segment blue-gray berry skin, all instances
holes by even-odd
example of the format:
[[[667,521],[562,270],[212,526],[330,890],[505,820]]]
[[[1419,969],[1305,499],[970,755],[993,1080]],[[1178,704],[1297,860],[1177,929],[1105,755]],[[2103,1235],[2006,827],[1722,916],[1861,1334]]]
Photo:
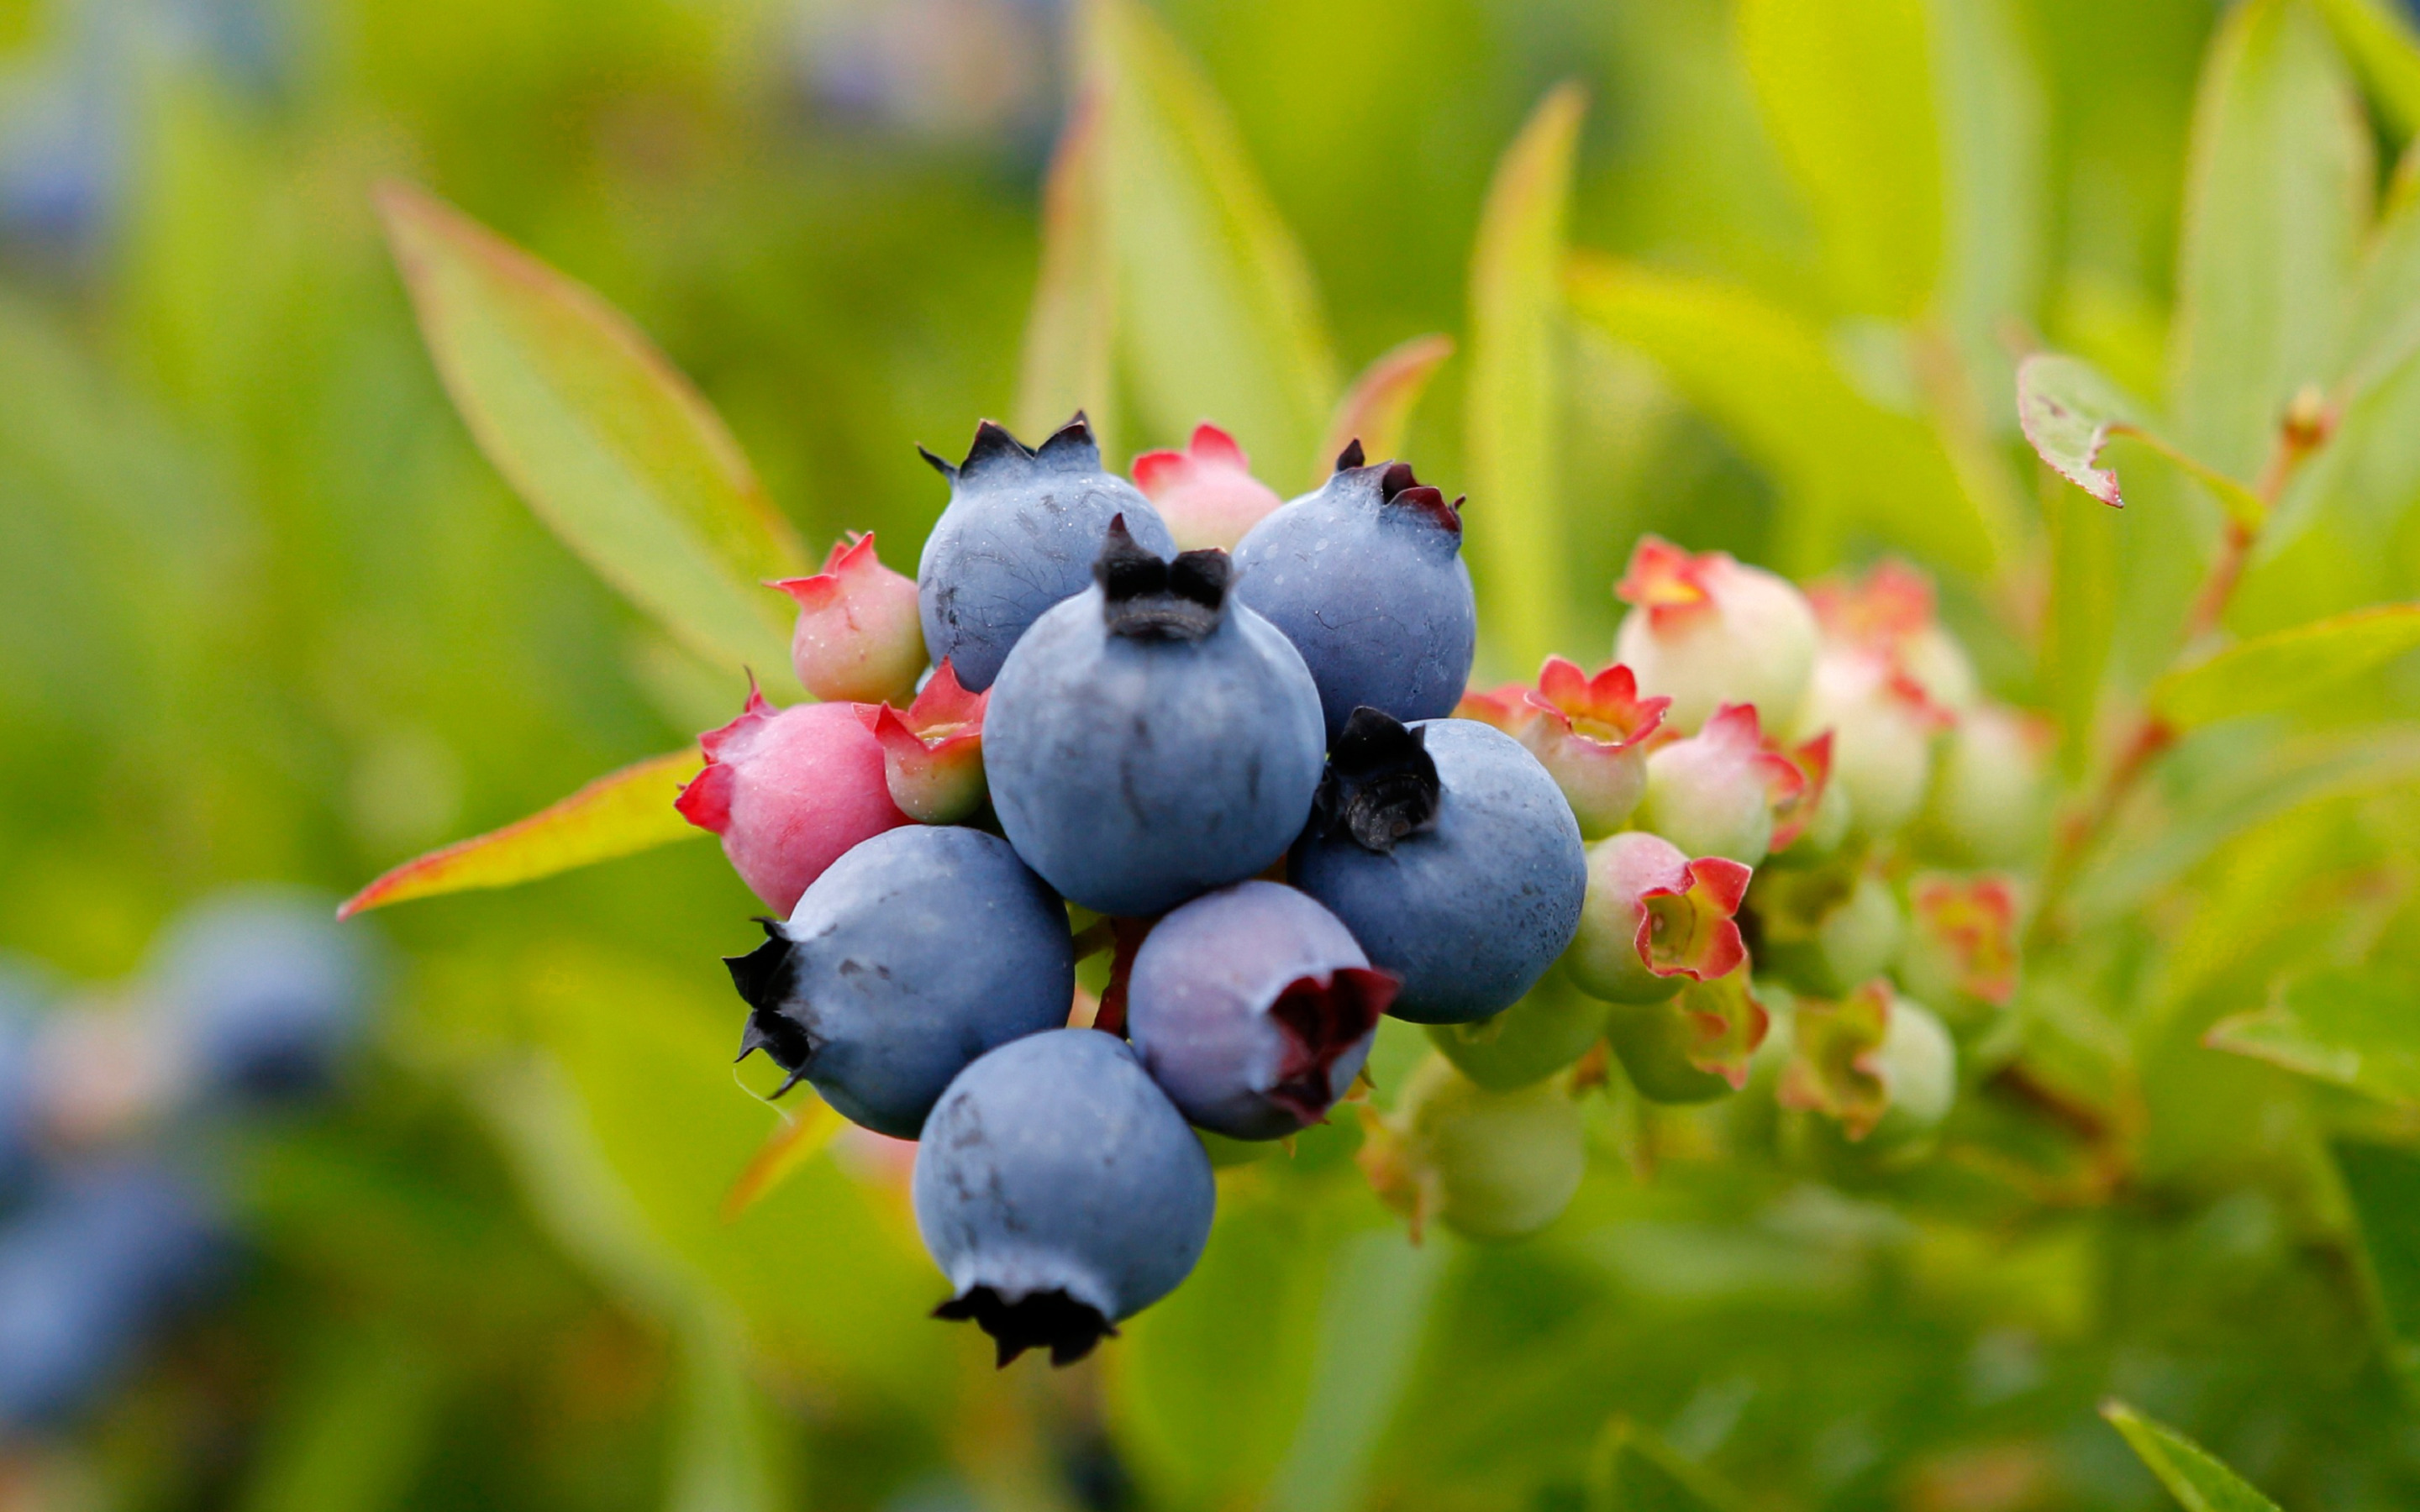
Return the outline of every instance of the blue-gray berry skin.
[[[1168,1293],[1188,1274],[1206,1244],[1216,1197],[1210,1164],[1199,1140],[1125,1041],[1101,1031],[1078,1027],[1032,1036],[990,1052],[962,1072],[933,1109],[919,1144],[910,1187],[923,1241],[954,1289],[936,1316],[973,1319],[996,1339],[1002,1365],[1027,1348],[1048,1348],[1058,1365],[1082,1358],[1114,1325]]]
[[[1394,989],[1392,979],[1374,969],[1345,926],[1323,906],[1297,889],[1255,879],[1210,893],[1176,908],[1155,925],[1134,959],[1127,995],[1127,1030],[1146,1070],[1192,1123],[1238,1139],[1287,1136],[1321,1120],[1359,1072]]]
[[[139,1161],[60,1173],[45,1182],[0,1233],[0,1444],[17,1434],[58,1427],[92,1405],[117,1381],[154,1332],[179,1307],[208,1287],[226,1257],[226,1241],[211,1200],[191,1180],[161,1165]]]
[[[1360,465],[1357,442],[1325,486],[1273,512],[1246,534],[1235,554],[1238,597],[1282,631],[1302,654],[1321,692],[1327,734],[1334,739],[1356,707],[1371,706],[1405,722],[1445,716],[1455,707],[1468,681],[1475,648],[1476,612],[1469,570],[1460,556],[1461,519],[1436,488],[1418,485],[1408,464]]]
[[[850,849],[809,887],[785,924],[767,923],[767,945],[727,963],[750,1011],[740,1057],[760,1048],[855,1122],[894,1137],[914,1138],[949,1081],[982,1054],[1010,1041],[1065,1024],[1074,993],[1074,951],[1064,907],[999,837],[966,827],[909,825],[884,832]]]
[[[1373,711],[1360,711],[1339,738],[1317,815],[1292,856],[1290,880],[1341,918],[1375,964],[1403,978],[1390,1012],[1418,1024],[1463,1023],[1493,1015],[1523,997],[1568,946],[1578,927],[1587,877],[1582,838],[1569,807],[1551,777],[1518,741],[1482,723],[1449,717],[1403,727]]]
[[[38,1100],[39,1094],[35,1050],[37,1015],[48,993],[41,977],[8,959],[0,957],[0,1211],[4,1211],[33,1180],[40,1162]]]
[[[1098,584],[1046,613],[1011,654],[991,694],[985,720],[985,759],[990,795],[1004,832],[1024,859],[1070,900],[1107,915],[1155,915],[1202,892],[1257,874],[1280,857],[1308,815],[1320,775],[1324,741],[1317,690],[1298,653],[1270,625],[1226,594],[1228,562],[1220,551],[1187,552],[1170,564],[1121,539],[1114,528],[1096,565]]]
[[[1112,517],[1123,516],[1137,543],[1164,559],[1176,554],[1174,540],[1150,502],[1133,485],[1102,470],[1097,447],[1081,412],[1036,448],[1028,449],[1005,429],[986,420],[979,426],[967,458],[954,467],[926,452],[925,458],[952,481],[952,501],[925,540],[918,575],[920,617],[928,654],[936,664],[948,658],[963,687],[978,692],[991,686],[1010,650],[1046,610],[1087,588],[1104,532]]]
[[[328,902],[309,892],[265,887],[226,890],[201,901],[175,919],[153,948],[148,976],[205,1094],[239,1103],[277,1103],[326,1091],[365,1032],[374,977],[369,936],[359,924],[338,924]]]

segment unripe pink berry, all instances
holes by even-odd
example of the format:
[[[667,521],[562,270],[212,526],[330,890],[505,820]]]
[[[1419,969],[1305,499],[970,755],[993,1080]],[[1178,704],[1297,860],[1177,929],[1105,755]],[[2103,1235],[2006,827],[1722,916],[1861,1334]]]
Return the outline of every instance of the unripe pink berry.
[[[1284,502],[1279,494],[1249,472],[1249,458],[1233,438],[1216,424],[1198,424],[1186,450],[1148,452],[1136,457],[1131,471],[1137,486],[1154,504],[1182,550],[1215,548],[1232,552],[1250,528]]]
[[[789,594],[800,609],[792,642],[793,666],[800,684],[818,699],[829,702],[903,702],[912,694],[927,656],[920,623],[916,581],[883,565],[876,555],[874,534],[868,533],[834,545],[819,575],[778,580],[769,585]]]
[[[887,784],[882,746],[851,703],[814,703],[775,710],[752,688],[746,710],[731,723],[700,736],[707,765],[682,792],[675,806],[689,822],[721,836],[724,852],[742,879],[773,912],[787,917],[809,884],[851,847],[883,831],[913,822],[892,800]]]
[[[1923,572],[1902,562],[1887,559],[1874,564],[1861,579],[1818,583],[1808,593],[1827,643],[1856,646],[1883,654],[1919,687],[1932,702],[1950,711],[1963,711],[1979,697],[1979,680],[1965,651],[1936,620],[1933,582]]]
[[[1632,670],[1616,663],[1591,677],[1564,657],[1548,656],[1536,687],[1525,693],[1523,702],[1534,717],[1517,733],[1560,787],[1587,839],[1613,834],[1637,808],[1645,793],[1647,779],[1645,742],[1660,728],[1668,699],[1639,697]]]
[[[1819,638],[1816,618],[1804,594],[1785,579],[1716,552],[1693,555],[1652,535],[1641,538],[1615,592],[1633,607],[1617,632],[1615,657],[1633,670],[1643,691],[1672,699],[1666,721],[1684,733],[1695,733],[1722,704],[1753,704],[1774,729],[1788,728],[1807,690]]]
[[[1818,658],[1812,688],[1799,718],[1799,731],[1809,734],[1828,729],[1834,736],[1832,779],[1847,793],[1850,832],[1871,840],[1890,835],[1902,827],[1922,804],[1931,773],[1934,740],[1954,717],[1928,698],[1923,688],[1883,654],[1861,646],[1829,645]]]
[[[1672,997],[1687,980],[1713,980],[1737,968],[1745,958],[1745,945],[1734,918],[1751,875],[1749,867],[1720,857],[1691,858],[1668,841],[1641,830],[1614,835],[1590,849],[1588,886],[1579,930],[1563,960],[1575,982],[1585,991],[1615,1002],[1650,1003]]]
[[[892,801],[910,817],[926,824],[954,824],[980,809],[985,793],[981,729],[989,693],[970,694],[958,682],[946,657],[906,712],[888,704],[856,704],[861,720],[876,737],[882,748],[887,785]]]
[[[1725,856],[1747,866],[1762,861],[1773,842],[1778,811],[1796,816],[1807,779],[1795,762],[1768,748],[1754,707],[1726,704],[1709,718],[1698,734],[1662,747],[1648,757],[1648,785],[1637,821],[1691,855]]]

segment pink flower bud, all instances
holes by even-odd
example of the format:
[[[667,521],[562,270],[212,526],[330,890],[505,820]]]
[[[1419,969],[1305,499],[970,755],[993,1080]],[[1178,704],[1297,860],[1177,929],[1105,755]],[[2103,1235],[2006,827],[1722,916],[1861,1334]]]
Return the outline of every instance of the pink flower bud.
[[[1711,717],[1698,734],[1662,747],[1648,757],[1648,785],[1638,822],[1690,854],[1718,856],[1751,866],[1765,858],[1775,835],[1776,813],[1787,811],[1795,820],[1807,779],[1795,762],[1768,748],[1754,707],[1726,704]]]
[[[915,580],[883,565],[876,555],[874,535],[869,532],[834,545],[820,574],[769,583],[793,597],[800,608],[792,643],[793,665],[799,683],[821,701],[878,702],[907,700],[926,663]]]
[[[1964,710],[1978,697],[1978,680],[1968,655],[1936,620],[1933,582],[1923,572],[1903,562],[1887,559],[1873,565],[1861,580],[1818,583],[1808,594],[1827,643],[1858,647],[1886,656],[1922,689],[1929,700],[1947,710]]]
[[[1946,1006],[1962,1003],[2004,1007],[2014,997],[2018,977],[2020,907],[2014,887],[2007,877],[1992,874],[1964,877],[1922,872],[1910,883],[1911,927],[1900,963],[1902,978],[1911,990]]]
[[[962,687],[946,657],[905,714],[892,705],[857,704],[858,717],[881,745],[888,791],[894,804],[913,818],[926,824],[952,824],[967,817],[982,805],[985,791],[981,729],[989,693],[970,694]]]
[[[1774,574],[1741,564],[1725,552],[1693,555],[1652,535],[1640,538],[1616,593],[1634,608],[1618,629],[1615,657],[1634,670],[1640,688],[1672,699],[1666,721],[1684,733],[1695,733],[1721,703],[1753,704],[1775,729],[1788,728],[1807,690],[1819,636],[1814,613],[1799,589]]]
[[[1632,670],[1617,663],[1590,677],[1573,661],[1549,656],[1542,670],[1538,687],[1522,700],[1535,717],[1518,733],[1560,787],[1586,838],[1594,839],[1613,833],[1637,806],[1646,789],[1647,772],[1643,743],[1660,728],[1668,698],[1639,698]]]
[[[1875,980],[1836,1002],[1801,997],[1792,1015],[1792,1056],[1776,1089],[1784,1106],[1821,1113],[1839,1120],[1850,1140],[1862,1140],[1879,1132],[1893,1139],[1927,1133],[1945,1118],[1956,1096],[1955,1044],[1938,1020],[1924,1008],[1893,993],[1886,982]]]
[[[1640,830],[1617,834],[1590,849],[1588,887],[1578,933],[1564,959],[1575,981],[1586,992],[1618,1002],[1652,1003],[1673,996],[1687,980],[1711,980],[1733,971],[1745,960],[1745,945],[1734,918],[1751,875],[1749,867],[1718,856],[1692,859],[1666,840]]]
[[[1955,717],[1929,698],[1921,686],[1880,652],[1851,646],[1830,646],[1817,659],[1813,686],[1798,723],[1803,733],[1829,730],[1834,736],[1832,778],[1847,794],[1851,833],[1874,840],[1902,828],[1922,802],[1930,777],[1934,739]]]
[[[689,822],[721,836],[726,856],[752,890],[774,912],[786,916],[810,883],[848,849],[878,833],[912,822],[892,801],[886,782],[882,747],[850,703],[799,704],[777,711],[752,689],[745,711],[731,723],[700,736],[707,765],[682,792],[675,806]]]
[[[1153,501],[1182,550],[1215,548],[1233,552],[1249,528],[1284,502],[1275,490],[1249,474],[1248,457],[1232,437],[1215,424],[1204,423],[1197,426],[1186,451],[1150,451],[1136,457],[1131,471],[1138,488]]]
[[[2040,717],[1986,702],[1964,710],[1937,753],[1935,775],[1918,827],[1925,850],[1958,865],[2012,865],[2024,860],[2048,838],[2046,768],[2056,737],[2049,724]]]

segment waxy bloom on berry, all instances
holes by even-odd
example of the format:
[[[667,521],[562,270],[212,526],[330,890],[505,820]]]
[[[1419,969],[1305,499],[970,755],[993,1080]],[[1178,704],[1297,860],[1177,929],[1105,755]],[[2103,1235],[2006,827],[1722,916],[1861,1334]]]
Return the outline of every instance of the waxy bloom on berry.
[[[1590,849],[1588,885],[1580,929],[1564,962],[1577,984],[1586,992],[1618,1002],[1657,1002],[1676,995],[1686,980],[1710,980],[1734,971],[1745,959],[1745,944],[1734,918],[1752,874],[1747,866],[1719,856],[1692,859],[1669,841],[1642,830],[1615,835]]]
[[[1815,614],[1800,590],[1772,573],[1739,563],[1726,552],[1693,554],[1652,535],[1641,538],[1615,592],[1633,608],[1619,628],[1615,658],[1632,669],[1642,690],[1672,699],[1666,720],[1683,733],[1695,733],[1722,704],[1752,704],[1775,729],[1789,727],[1806,693],[1819,639]]]
[[[675,806],[689,822],[721,836],[724,852],[747,886],[774,912],[787,916],[810,884],[850,847],[885,830],[912,822],[890,795],[881,744],[848,703],[805,704],[776,710],[752,689],[745,711],[730,724],[700,736],[707,765],[682,792]]]
[[[1669,699],[1639,696],[1632,670],[1617,663],[1590,677],[1575,662],[1550,656],[1544,664],[1536,688],[1526,692],[1523,701],[1536,717],[1518,733],[1559,786],[1588,839],[1612,834],[1637,808],[1646,790],[1647,770],[1644,742],[1660,728]]]
[[[1754,707],[1726,704],[1709,718],[1697,735],[1662,747],[1648,758],[1648,784],[1639,822],[1690,854],[1725,856],[1748,866],[1761,861],[1773,844],[1778,814],[1788,813],[1795,825],[1807,780],[1798,763],[1768,748]]]
[[[905,713],[888,704],[857,704],[859,718],[881,744],[887,786],[892,801],[910,817],[926,824],[954,824],[973,813],[982,804],[985,790],[982,740],[983,719],[990,692],[971,694],[961,687],[946,658]]]
[[[1930,1131],[1945,1118],[1955,1099],[1957,1075],[1955,1044],[1938,1020],[1924,1008],[1893,993],[1886,982],[1875,980],[1835,1002],[1802,997],[1792,1014],[1792,1057],[1776,1090],[1784,1106],[1823,1113],[1838,1120],[1851,1141],[1862,1140],[1877,1133],[1900,1138]]]
[[[1936,620],[1934,586],[1923,572],[1902,562],[1885,559],[1872,566],[1862,579],[1850,581],[1832,580],[1811,586],[1808,594],[1827,644],[1853,646],[1883,654],[1923,690],[1928,699],[1947,710],[1964,710],[1978,698],[1978,679],[1965,651]]]
[[[1931,770],[1933,740],[1955,717],[1927,696],[1923,687],[1881,652],[1852,646],[1828,646],[1817,659],[1813,687],[1798,721],[1801,733],[1833,733],[1832,780],[1840,785],[1848,797],[1850,831],[1869,838],[1887,836],[1903,826],[1922,803]]]
[[[1248,455],[1226,431],[1206,422],[1194,430],[1187,449],[1147,452],[1136,457],[1131,471],[1136,486],[1154,503],[1181,550],[1214,548],[1233,552],[1248,531],[1284,501],[1275,490],[1250,474]]]
[[[1989,874],[1967,877],[1921,872],[1910,885],[1911,926],[1900,964],[1902,979],[1912,990],[1946,1006],[1964,1002],[2004,1008],[2014,995],[2018,976],[2020,907],[2013,884],[2006,877]]]
[[[884,566],[876,555],[874,535],[869,532],[834,545],[820,574],[770,583],[798,602],[799,613],[792,642],[793,665],[800,684],[819,700],[871,702],[906,702],[927,662],[914,579]]]

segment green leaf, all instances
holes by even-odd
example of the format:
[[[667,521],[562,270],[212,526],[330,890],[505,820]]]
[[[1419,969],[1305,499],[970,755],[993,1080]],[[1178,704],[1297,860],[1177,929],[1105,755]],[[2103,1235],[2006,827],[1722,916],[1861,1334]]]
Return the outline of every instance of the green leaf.
[[[2410,981],[2381,974],[2333,968],[2295,978],[2280,985],[2268,1008],[2221,1020],[2207,1032],[2204,1041],[2214,1048],[2266,1060],[2304,1075],[2351,1088],[2386,1102],[2420,1105],[2420,990]]]
[[[1454,350],[1453,339],[1441,333],[1410,338],[1382,354],[1361,372],[1340,401],[1310,473],[1313,485],[1323,482],[1333,470],[1334,460],[1353,440],[1361,440],[1366,455],[1373,459],[1397,455],[1412,414],[1435,370]]]
[[[1932,88],[1932,55],[1924,0],[1838,0],[1816,6],[1798,0],[1745,0],[1737,15],[1742,49],[1768,130],[1811,207],[1840,298],[1861,313],[1906,319],[1921,313],[1935,289],[1943,245],[1942,151]]]
[[[632,854],[705,833],[684,820],[672,807],[680,788],[702,769],[703,755],[693,748],[637,763],[598,779],[538,812],[490,832],[453,843],[391,869],[340,905],[339,918],[402,902],[466,890],[506,887]]]
[[[603,578],[701,655],[788,684],[787,608],[763,582],[806,570],[795,535],[771,506],[735,440],[708,405],[628,320],[597,297],[416,188],[390,183],[378,195],[389,237],[442,378],[484,452],[550,528]]]
[[[1085,411],[1105,455],[1113,454],[1118,277],[1115,244],[1108,210],[1104,153],[1103,106],[1099,92],[1088,90],[1077,98],[1052,157],[1043,194],[1041,267],[1024,340],[1016,411],[1021,431],[1029,436],[1047,435],[1078,409]]]
[[[2241,642],[2194,666],[2164,676],[2152,687],[2149,700],[2154,715],[2176,731],[2185,731],[2221,719],[2289,708],[2373,670],[2420,645],[2420,602],[2360,609]]]
[[[2101,712],[2102,687],[2118,625],[2119,519],[2085,492],[2064,486],[2049,471],[2040,471],[2042,515],[2048,542],[2051,577],[2049,610],[2045,618],[2039,687],[2060,724],[2059,765],[2071,781],[2084,774],[2097,748],[2093,734]]]
[[[2339,45],[2364,81],[2369,96],[2394,129],[2407,139],[2420,129],[2420,36],[2416,36],[2411,22],[2392,0],[2318,0],[2318,6]]]
[[[2113,1399],[2102,1404],[2101,1414],[2118,1430],[2144,1463],[2187,1512],[2279,1512],[2277,1505],[2239,1477],[2223,1463],[2176,1431],[2144,1416],[2130,1406]]]
[[[2332,1151],[2358,1227],[2370,1298],[2393,1364],[2409,1391],[2420,1392],[2420,1153],[2402,1147],[2347,1141],[2335,1144]]]
[[[1120,266],[1119,341],[1147,425],[1165,439],[1182,437],[1200,420],[1213,418],[1257,455],[1309,457],[1325,431],[1337,392],[1335,362],[1308,264],[1251,166],[1225,108],[1164,28],[1137,0],[1085,0],[1079,46],[1088,85],[1103,102],[1108,202]]]
[[[1615,1416],[1599,1438],[1591,1458],[1586,1512],[1739,1512],[1745,1504],[1739,1494],[1678,1453],[1651,1431],[1622,1416]]]
[[[1466,548],[1495,662],[1512,669],[1531,669],[1563,646],[1570,608],[1564,565],[1569,552],[1556,463],[1561,452],[1561,389],[1556,347],[1561,301],[1559,288],[1573,164],[1586,97],[1576,85],[1565,83],[1547,94],[1498,163],[1481,216],[1471,269],[1472,367],[1466,395],[1466,447],[1473,503],[1465,515]]]
[[[2012,363],[2001,336],[2008,321],[2026,317],[2038,303],[2043,270],[2045,107],[2041,82],[2011,0],[1929,0],[1927,9],[1943,167],[1943,261],[1937,304],[1966,367],[1971,392],[1989,402],[1991,429],[2001,432],[2008,423],[1996,401],[2008,392]]]
[[[1811,573],[1835,564],[1850,527],[1861,527],[1946,567],[1987,575],[1997,560],[1993,536],[1930,427],[1884,409],[1863,395],[1842,372],[1822,332],[1799,316],[1740,289],[1714,281],[1662,272],[1582,251],[1572,257],[1566,285],[1576,314],[1655,362],[1677,389],[1783,485],[1792,570]]]
[[[1265,1504],[1269,1512],[1348,1512],[1363,1504],[1373,1456],[1408,1386],[1454,1242],[1448,1237],[1415,1245],[1391,1223],[1384,1227],[1360,1233],[1336,1248],[1317,1323],[1318,1349],[1304,1411]]]
[[[2090,364],[2076,357],[2038,353],[2025,359],[2016,371],[2020,427],[2040,459],[2081,489],[2115,508],[2124,504],[2116,471],[2096,465],[2109,440],[2122,436],[2137,440],[2211,488],[2235,518],[2256,527],[2267,514],[2267,504],[2245,486],[2195,460],[2149,427],[2141,407]]]
[[[2337,328],[2368,213],[2371,149],[2359,101],[2321,23],[2304,6],[2287,0],[2248,0],[2229,13],[2209,56],[2196,103],[2172,342],[2170,401],[2181,447],[2227,476],[2257,478],[2271,455],[2278,420],[2298,390],[2331,379]]]

